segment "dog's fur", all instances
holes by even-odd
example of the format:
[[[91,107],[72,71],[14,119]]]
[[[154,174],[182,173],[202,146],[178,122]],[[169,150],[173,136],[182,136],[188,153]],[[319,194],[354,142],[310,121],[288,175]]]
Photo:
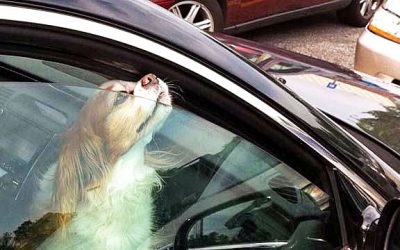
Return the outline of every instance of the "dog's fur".
[[[137,83],[118,81],[111,81],[106,83],[101,87],[114,91],[123,91],[143,98],[128,96],[120,92],[114,92],[102,91],[89,100],[82,110],[79,119],[65,134],[59,156],[58,163],[51,167],[41,178],[39,184],[39,192],[35,199],[36,211],[42,214],[48,212],[56,212],[60,214],[59,218],[60,228],[48,239],[42,244],[41,248],[46,249],[149,249],[151,245],[153,219],[152,210],[152,199],[151,195],[154,188],[161,185],[161,181],[154,169],[145,163],[146,145],[151,141],[153,133],[164,121],[171,109],[171,98],[169,94],[167,85],[161,80],[152,75],[147,75]],[[164,103],[165,105],[156,104],[156,101]]]

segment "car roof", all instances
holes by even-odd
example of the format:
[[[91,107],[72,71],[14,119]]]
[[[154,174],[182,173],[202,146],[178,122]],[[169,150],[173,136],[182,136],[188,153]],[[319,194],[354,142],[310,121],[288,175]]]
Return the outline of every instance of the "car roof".
[[[61,0],[0,0],[0,3],[5,3],[22,6],[28,6],[80,16],[102,22],[110,25],[140,33],[151,39],[160,41],[181,51],[190,55],[195,54],[198,58],[202,58],[207,64],[211,64],[217,68],[222,68],[233,76],[240,78],[250,70],[249,66],[244,64],[242,59],[232,53],[209,35],[201,31],[157,5],[147,0],[100,0],[96,1],[78,0],[69,1]],[[265,86],[265,76],[257,76],[257,74],[246,74],[246,77],[253,77],[252,82],[256,87],[258,82],[262,81]]]

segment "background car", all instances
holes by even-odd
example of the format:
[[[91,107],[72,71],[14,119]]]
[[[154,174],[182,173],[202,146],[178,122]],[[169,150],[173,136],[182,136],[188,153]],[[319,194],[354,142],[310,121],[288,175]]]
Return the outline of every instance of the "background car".
[[[400,85],[400,20],[400,2],[395,0],[388,0],[379,9],[358,40],[357,45],[355,59],[355,69],[393,82]]]
[[[383,0],[303,0],[273,1],[265,0],[257,1],[239,0],[240,1],[227,0],[151,0],[161,6],[168,9],[176,15],[201,29],[208,31],[222,31],[231,33],[249,30],[253,28],[258,28],[267,25],[321,12],[332,10],[336,10],[339,19],[346,23],[356,26],[365,26],[375,11]]]
[[[71,1],[38,0],[27,3],[18,1],[0,1],[0,54],[2,58],[0,93],[0,246],[6,248],[39,248],[58,228],[54,226],[54,213],[65,212],[50,210],[43,214],[32,215],[31,210],[38,187],[37,178],[56,162],[64,132],[74,123],[86,101],[98,90],[96,86],[108,79],[136,80],[150,71],[169,82],[175,94],[173,109],[165,124],[154,136],[148,151],[164,154],[171,169],[159,172],[163,179],[163,189],[154,191],[154,229],[159,237],[158,249],[216,248],[233,249],[278,248],[302,249],[383,248],[384,244],[398,247],[400,203],[397,199],[400,195],[399,159],[394,156],[393,162],[387,162],[323,114],[304,101],[276,79],[211,37],[149,2],[140,0],[133,1],[115,0],[111,2],[97,1]],[[106,240],[119,233],[114,231],[104,235]],[[134,233],[121,226],[122,233]]]

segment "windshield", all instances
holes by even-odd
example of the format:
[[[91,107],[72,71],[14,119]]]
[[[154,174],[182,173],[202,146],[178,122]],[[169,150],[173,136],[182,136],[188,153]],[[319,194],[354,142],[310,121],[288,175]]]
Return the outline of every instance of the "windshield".
[[[265,71],[282,79],[289,88],[308,102],[319,109],[365,132],[379,140],[400,154],[400,140],[399,136],[400,120],[400,88],[394,85],[390,85],[364,76],[362,80],[348,79],[334,72],[328,72],[297,61],[284,58],[265,51],[251,50],[253,51],[240,51],[246,58],[255,63]],[[323,100],[319,96],[324,96]]]
[[[284,79],[286,85],[307,101],[328,114],[336,117],[376,138],[400,154],[400,140],[399,136],[400,120],[400,88],[394,85],[387,84],[365,77],[360,81],[345,79],[339,79],[335,80],[335,77],[328,77],[316,69],[297,62],[291,62],[284,59],[279,59],[263,55],[255,59],[258,65],[268,72]],[[321,100],[320,95],[325,97]]]

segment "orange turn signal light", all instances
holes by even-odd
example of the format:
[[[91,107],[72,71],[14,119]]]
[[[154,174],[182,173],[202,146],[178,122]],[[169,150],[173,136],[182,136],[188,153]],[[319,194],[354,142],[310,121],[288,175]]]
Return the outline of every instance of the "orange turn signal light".
[[[398,43],[400,43],[400,37],[398,37],[390,33],[379,28],[371,23],[371,24],[368,25],[368,29],[374,33],[385,38],[395,42]]]

